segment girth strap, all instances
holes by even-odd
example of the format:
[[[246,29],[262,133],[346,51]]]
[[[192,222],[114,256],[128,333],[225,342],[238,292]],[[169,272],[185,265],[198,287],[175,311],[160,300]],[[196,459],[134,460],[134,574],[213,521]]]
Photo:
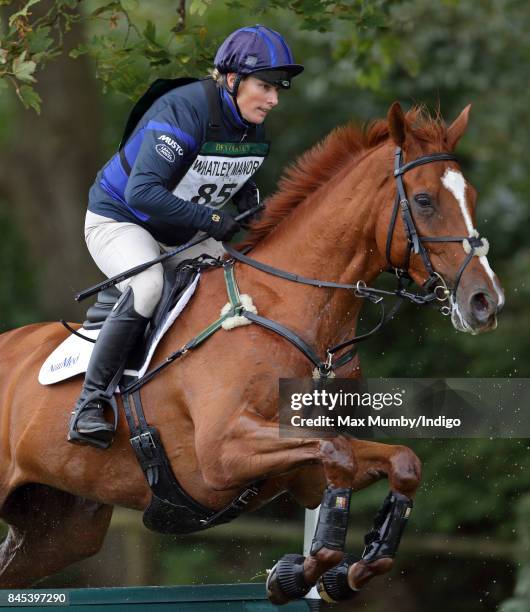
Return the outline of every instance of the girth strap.
[[[253,483],[221,510],[215,511],[203,506],[191,498],[184,490],[176,478],[171,467],[157,429],[148,424],[141,401],[140,389],[163,369],[190,350],[198,346],[215,332],[220,329],[224,320],[243,311],[238,289],[233,276],[233,265],[224,265],[224,271],[231,308],[229,312],[223,315],[167,358],[163,363],[130,384],[122,381],[122,392],[123,408],[131,435],[130,442],[153,494],[152,502],[144,516],[144,522],[148,528],[167,533],[186,533],[204,529],[233,520],[244,510],[249,501],[259,493],[262,482]]]
[[[194,500],[183,488],[175,476],[161,440],[158,430],[148,424],[144,413],[139,390],[132,393],[126,393],[122,395],[124,411],[131,434],[130,442],[148,483],[153,493],[153,500],[148,512],[143,516],[146,527],[166,533],[183,533],[201,530],[231,521],[241,514],[250,500],[259,493],[262,482],[256,482],[249,486],[239,495],[219,511],[213,511]]]

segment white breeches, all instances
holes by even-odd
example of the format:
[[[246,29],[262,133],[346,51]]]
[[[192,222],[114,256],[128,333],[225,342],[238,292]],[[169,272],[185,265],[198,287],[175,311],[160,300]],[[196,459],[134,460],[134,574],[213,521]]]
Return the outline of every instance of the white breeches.
[[[136,266],[147,262],[176,247],[169,247],[155,240],[147,230],[133,223],[121,222],[87,211],[85,223],[85,238],[88,249],[97,266],[109,278]],[[159,263],[128,279],[116,284],[117,288],[122,292],[129,286],[133,288],[135,310],[144,317],[151,317],[161,297],[163,286],[163,266]],[[221,243],[209,238],[203,242],[165,261],[164,266],[175,267],[181,261],[192,258],[204,253],[217,257],[225,253]]]

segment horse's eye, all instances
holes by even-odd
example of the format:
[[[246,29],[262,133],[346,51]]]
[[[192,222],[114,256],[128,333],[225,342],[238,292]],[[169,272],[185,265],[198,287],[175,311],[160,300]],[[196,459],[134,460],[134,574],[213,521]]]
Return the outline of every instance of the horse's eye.
[[[414,196],[414,198],[415,202],[421,207],[427,207],[432,205],[431,197],[427,194],[425,193],[421,193]]]

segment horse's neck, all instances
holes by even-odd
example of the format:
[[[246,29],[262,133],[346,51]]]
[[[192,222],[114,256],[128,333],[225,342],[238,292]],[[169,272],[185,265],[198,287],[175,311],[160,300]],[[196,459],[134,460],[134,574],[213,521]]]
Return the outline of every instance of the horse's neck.
[[[389,182],[373,176],[367,169],[371,162],[365,158],[360,164],[346,167],[326,185],[306,198],[276,229],[253,250],[252,256],[261,261],[277,267],[306,277],[352,284],[362,280],[369,284],[379,274],[384,263],[376,244],[376,231],[379,203],[391,197]],[[354,301],[350,292],[343,290],[333,291],[317,289],[312,291],[311,296],[303,305],[303,313],[298,312],[295,316],[304,318],[308,322],[317,320],[319,324],[311,326],[316,340],[332,335],[339,337],[354,327],[361,305],[359,300]],[[301,287],[290,283],[287,288],[286,281],[270,280],[274,284],[282,283],[280,293],[288,311],[290,296],[300,295]]]

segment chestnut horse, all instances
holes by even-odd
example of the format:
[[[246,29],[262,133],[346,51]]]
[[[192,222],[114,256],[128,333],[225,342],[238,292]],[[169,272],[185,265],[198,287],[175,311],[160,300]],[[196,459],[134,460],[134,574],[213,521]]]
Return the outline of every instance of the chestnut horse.
[[[384,477],[400,499],[412,499],[420,482],[420,461],[408,447],[337,437],[327,440],[278,437],[278,378],[309,377],[312,366],[296,348],[271,331],[255,325],[219,332],[142,388],[143,403],[149,422],[158,428],[175,476],[190,496],[208,508],[221,509],[251,483],[261,482],[259,493],[246,509],[256,509],[286,490],[305,508],[318,507],[326,491],[357,491]],[[40,386],[36,378],[43,360],[66,336],[63,326],[44,322],[7,332],[0,337],[1,475],[0,515],[10,528],[0,550],[0,588],[24,587],[100,550],[115,505],[142,511],[150,504],[151,492],[130,447],[127,424],[121,414],[114,445],[107,451],[67,444],[66,435],[70,412],[81,387],[80,377],[48,387]],[[303,276],[352,284],[361,279],[369,284],[391,263],[404,266],[419,286],[430,276],[423,256],[410,250],[404,219],[398,215],[386,249],[396,191],[393,162],[396,146],[403,150],[403,163],[434,154],[451,153],[468,125],[468,106],[450,127],[414,109],[405,114],[395,102],[385,120],[376,121],[364,134],[352,126],[339,128],[303,156],[280,183],[279,192],[269,199],[263,218],[253,224],[249,237],[253,259]],[[234,267],[241,292],[251,295],[259,313],[291,329],[321,354],[354,333],[362,302],[350,291],[295,284],[238,262]],[[456,161],[447,156],[411,169],[402,178],[418,235],[436,237],[477,236],[473,226],[476,192],[463,178]],[[451,291],[452,324],[459,330],[474,333],[493,329],[503,300],[502,290],[484,255],[466,251],[462,240],[425,242],[432,267]],[[206,271],[189,306],[159,345],[153,362],[157,363],[217,319],[227,299],[222,270]],[[293,581],[309,587],[323,574],[343,561],[343,550],[330,542],[328,526],[337,527],[332,510],[324,517],[321,510],[320,546],[300,562]],[[369,560],[363,559],[346,567],[347,589],[358,589],[369,579],[390,569],[393,556],[390,552]],[[357,361],[338,369],[338,377],[356,377],[361,375]],[[287,588],[271,584],[272,599],[281,604]]]

